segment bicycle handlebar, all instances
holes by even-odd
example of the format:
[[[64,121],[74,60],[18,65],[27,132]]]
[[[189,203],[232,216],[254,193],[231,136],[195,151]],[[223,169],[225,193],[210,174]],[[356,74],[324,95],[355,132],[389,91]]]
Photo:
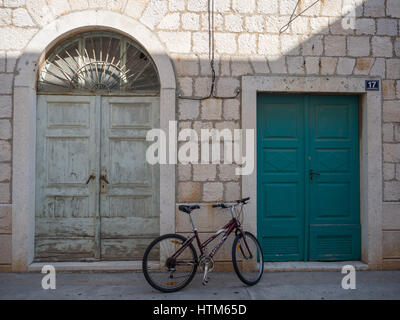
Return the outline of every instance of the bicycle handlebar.
[[[227,205],[223,203],[218,203],[220,204],[216,204],[212,205],[212,208],[222,208],[224,209],[232,207],[232,205]],[[239,204],[247,204],[250,199],[250,197],[246,198],[240,200],[236,200],[236,203]]]

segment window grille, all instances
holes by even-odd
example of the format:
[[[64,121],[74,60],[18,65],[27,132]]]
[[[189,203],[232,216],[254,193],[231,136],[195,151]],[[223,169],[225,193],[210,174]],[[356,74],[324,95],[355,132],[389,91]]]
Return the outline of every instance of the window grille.
[[[132,40],[124,36],[109,32],[86,32],[73,37],[55,48],[48,56],[40,68],[38,83],[38,92],[75,92],[80,91],[98,93],[136,93],[141,95],[150,94],[158,94],[160,89],[159,78],[155,64],[147,52],[139,45]]]

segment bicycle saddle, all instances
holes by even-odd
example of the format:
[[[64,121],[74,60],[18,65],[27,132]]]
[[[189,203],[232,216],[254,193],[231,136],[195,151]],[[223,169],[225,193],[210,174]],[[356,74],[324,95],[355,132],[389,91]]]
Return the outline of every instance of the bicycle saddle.
[[[197,209],[200,209],[200,206],[198,205],[186,206],[188,205],[180,205],[179,208],[179,210],[188,214],[189,214],[193,211]]]

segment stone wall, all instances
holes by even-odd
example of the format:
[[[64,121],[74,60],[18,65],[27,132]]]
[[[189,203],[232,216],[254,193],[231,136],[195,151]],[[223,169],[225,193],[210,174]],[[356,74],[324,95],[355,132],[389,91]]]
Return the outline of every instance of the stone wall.
[[[344,76],[349,75],[368,75],[382,78],[383,96],[383,200],[383,267],[400,267],[400,34],[399,28],[400,0],[356,0],[356,24],[354,29],[343,29],[342,16],[347,13],[346,0],[322,0],[294,21],[285,33],[279,34],[280,28],[287,23],[297,0],[215,0],[216,31],[215,36],[217,83],[217,95],[232,96],[241,83],[241,76],[255,74],[276,74]],[[0,0],[0,270],[7,270],[11,262],[11,178],[12,149],[19,147],[12,144],[12,96],[16,62],[29,41],[38,30],[58,17],[74,11],[93,9],[116,11],[133,18],[145,25],[159,37],[174,64],[181,94],[201,96],[209,94],[210,80],[207,0],[6,0]],[[236,166],[222,165],[177,165],[177,204],[194,202],[207,204],[195,218],[204,234],[213,231],[220,222],[211,212],[209,204],[218,201],[229,201],[241,197],[241,179],[233,173]],[[234,100],[208,100],[201,102],[178,100],[176,110],[180,128],[240,128],[241,103],[238,97]],[[177,212],[177,232],[187,232],[187,217]],[[312,4],[315,0],[302,0],[299,5],[298,13]]]

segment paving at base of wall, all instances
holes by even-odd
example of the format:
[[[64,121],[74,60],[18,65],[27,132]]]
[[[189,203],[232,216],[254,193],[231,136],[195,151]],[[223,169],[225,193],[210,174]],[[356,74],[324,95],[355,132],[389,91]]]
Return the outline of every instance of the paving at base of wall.
[[[34,274],[0,274],[0,299],[24,299],[47,300],[56,299],[111,300],[115,299],[144,300],[236,300],[296,299],[301,300],[318,300],[341,299],[347,300],[364,299],[400,299],[400,271],[356,271],[356,290],[343,290],[341,284],[344,275],[340,271],[335,272],[291,272],[273,273],[265,272],[262,279],[256,286],[248,287],[241,283],[235,273],[225,273],[211,274],[209,283],[205,288],[201,283],[201,274],[198,274],[186,288],[179,292],[168,294],[160,293],[149,286],[141,273],[126,272],[122,273],[65,273],[57,274],[56,290],[42,290],[41,282],[44,275],[40,273]]]

